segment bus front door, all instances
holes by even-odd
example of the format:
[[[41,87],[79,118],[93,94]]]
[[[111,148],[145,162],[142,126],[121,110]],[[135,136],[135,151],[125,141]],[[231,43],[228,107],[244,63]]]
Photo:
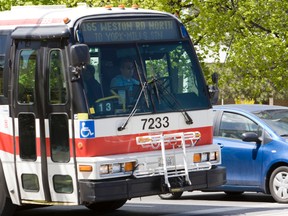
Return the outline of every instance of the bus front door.
[[[78,204],[78,194],[73,146],[69,132],[71,129],[69,109],[70,104],[68,87],[65,72],[64,48],[60,41],[55,40],[53,43],[37,41],[16,41],[13,71],[13,83],[12,98],[13,104],[11,113],[14,121],[15,150],[16,170],[20,197],[23,203],[34,203],[32,202],[47,203]]]

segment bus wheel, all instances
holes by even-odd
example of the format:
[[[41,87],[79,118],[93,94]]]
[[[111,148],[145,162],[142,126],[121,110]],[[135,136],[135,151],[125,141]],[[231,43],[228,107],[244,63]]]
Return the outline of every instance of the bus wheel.
[[[16,205],[13,204],[11,200],[11,199],[6,196],[6,184],[3,184],[0,179],[0,215],[3,216],[12,216],[14,213],[16,209]]]
[[[84,205],[89,209],[94,210],[100,212],[112,211],[117,209],[121,207],[126,203],[127,199],[122,199],[124,200],[117,200],[102,202],[98,202]]]
[[[173,192],[175,193],[169,193],[157,195],[162,199],[165,200],[178,199],[182,196],[183,192]]]

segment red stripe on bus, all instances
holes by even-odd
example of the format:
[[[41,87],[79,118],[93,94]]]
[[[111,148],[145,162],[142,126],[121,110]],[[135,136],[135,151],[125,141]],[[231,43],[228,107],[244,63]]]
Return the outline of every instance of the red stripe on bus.
[[[136,144],[136,137],[141,136],[145,136],[149,134],[147,133],[143,134],[138,134],[118,136],[113,136],[103,137],[88,139],[75,139],[76,151],[76,157],[89,157],[110,155],[121,154],[126,154],[131,153],[153,151],[161,149],[159,148],[156,149],[151,146],[145,147]],[[213,129],[210,125],[210,127],[205,127],[194,129],[192,131],[199,131],[201,134],[201,138],[196,144],[196,146],[212,144],[212,137]],[[10,135],[0,133],[0,150],[9,153],[14,154],[13,137]],[[46,150],[47,156],[51,156],[50,143],[50,139],[46,137]],[[37,156],[41,156],[40,145],[40,138],[36,138],[36,148]],[[177,130],[173,131],[165,132],[165,134],[185,132],[191,132],[190,128],[186,130]],[[15,137],[16,144],[16,154],[19,155],[20,154],[19,145],[19,137]],[[73,152],[72,147],[72,141],[70,138],[70,147],[71,157]],[[172,148],[172,146],[168,146],[165,148]]]
[[[14,152],[13,140],[13,136],[7,134],[1,133],[0,134],[0,150],[13,154]]]
[[[85,157],[102,156],[109,155],[122,154],[152,151],[159,150],[160,148],[156,149],[152,147],[142,147],[141,145],[137,145],[136,140],[136,136],[145,136],[149,134],[136,134],[132,135],[114,136],[106,137],[102,137],[91,139],[75,139],[76,149],[76,157]],[[201,134],[201,139],[197,142],[196,146],[212,144],[212,136],[213,130],[211,126],[210,127],[206,127],[194,129],[192,131],[199,131]],[[191,132],[191,129],[189,130],[169,131],[168,133]],[[166,147],[167,149],[172,147],[171,145]]]

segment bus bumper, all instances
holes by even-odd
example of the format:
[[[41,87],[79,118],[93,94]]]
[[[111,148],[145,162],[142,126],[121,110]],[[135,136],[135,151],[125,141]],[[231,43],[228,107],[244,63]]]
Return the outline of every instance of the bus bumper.
[[[83,204],[115,200],[128,199],[145,196],[156,195],[163,193],[169,193],[167,187],[163,187],[164,180],[163,176],[153,176],[149,177],[137,178],[113,179],[109,180],[108,179],[100,181],[82,180],[79,181],[81,204]],[[185,191],[200,190],[222,185],[226,183],[226,168],[219,166],[206,171],[202,171],[190,172],[189,174],[192,185],[181,187],[181,191]]]

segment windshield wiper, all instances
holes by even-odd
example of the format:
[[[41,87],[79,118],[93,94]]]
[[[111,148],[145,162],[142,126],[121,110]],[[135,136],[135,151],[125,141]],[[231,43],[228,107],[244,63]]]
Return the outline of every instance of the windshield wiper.
[[[147,108],[149,108],[149,104],[147,92],[145,85],[147,85],[147,80],[144,81],[146,82],[143,82],[142,77],[141,75],[136,61],[134,61],[135,66],[137,74],[138,74],[139,79],[141,86],[141,90],[140,94],[143,94],[141,93],[143,88],[144,93],[144,96]],[[147,78],[145,77],[144,77],[145,79]]]
[[[172,104],[171,103],[163,93],[165,92],[166,93],[171,97],[173,101],[177,106],[184,117],[185,119],[186,124],[191,125],[189,124],[193,124],[193,120],[192,119],[185,109],[182,108],[182,106],[175,96],[163,86],[158,79],[154,77],[152,81],[149,82],[149,84],[152,83],[154,84],[154,88],[156,92],[155,92],[157,96],[158,100],[159,104],[160,103],[160,99],[159,90],[162,91],[163,98],[162,99],[166,101],[170,106],[171,107],[175,106]],[[159,86],[160,88],[157,87]]]
[[[137,106],[143,93],[147,87],[147,85],[148,87],[147,82],[144,82],[142,86],[141,90],[138,96],[133,108],[130,113],[126,121],[119,127],[118,126],[118,131],[121,131],[125,129],[131,117],[135,115],[133,114],[135,114],[137,110]]]
[[[279,136],[284,137],[288,136],[288,134],[282,134]]]

